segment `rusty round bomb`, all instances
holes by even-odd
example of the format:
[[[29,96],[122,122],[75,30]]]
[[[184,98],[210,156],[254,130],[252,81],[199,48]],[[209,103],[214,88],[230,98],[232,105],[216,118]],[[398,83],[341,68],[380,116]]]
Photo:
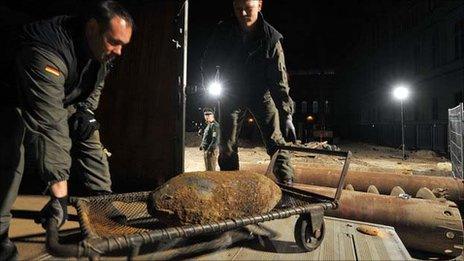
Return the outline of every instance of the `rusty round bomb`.
[[[201,224],[235,218],[259,214],[266,213],[273,209],[281,199],[282,193],[279,187],[270,179],[263,175],[247,171],[230,171],[224,172],[209,171],[205,172],[194,172],[182,174],[173,178],[160,187],[151,194],[147,203],[148,212],[153,216],[157,218],[163,223],[170,225],[187,224]]]

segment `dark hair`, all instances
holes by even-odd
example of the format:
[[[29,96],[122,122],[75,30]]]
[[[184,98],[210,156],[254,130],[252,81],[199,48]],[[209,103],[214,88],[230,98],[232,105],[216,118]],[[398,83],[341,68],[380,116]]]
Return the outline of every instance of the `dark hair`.
[[[132,30],[135,30],[135,25],[134,21],[132,17],[126,9],[119,3],[115,1],[111,0],[103,0],[105,1],[100,1],[95,4],[91,9],[88,16],[89,19],[92,18],[96,19],[99,24],[103,25],[104,29],[108,28],[111,19],[117,16],[125,20],[132,28]]]
[[[214,110],[211,108],[204,108],[203,111],[204,115],[206,115],[210,114],[214,115]]]

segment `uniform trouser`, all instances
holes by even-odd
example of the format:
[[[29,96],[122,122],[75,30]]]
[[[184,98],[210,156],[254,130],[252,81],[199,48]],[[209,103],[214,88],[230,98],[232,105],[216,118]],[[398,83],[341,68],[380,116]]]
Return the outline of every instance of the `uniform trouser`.
[[[0,108],[0,116],[3,123],[0,127],[0,235],[3,235],[8,232],[9,224],[11,217],[10,211],[18,193],[19,188],[21,181],[24,168],[24,161],[25,149],[23,144],[25,133],[25,127],[17,111],[12,107],[7,108]]]
[[[246,106],[228,103],[224,103],[221,109],[221,131],[220,148],[218,162],[221,170],[239,170],[238,145],[238,140],[241,128],[246,115],[247,109],[252,114],[257,124],[267,151],[267,155],[272,156],[276,151],[276,145],[285,145],[285,141],[280,130],[279,114],[274,102],[272,99],[266,99],[255,104],[250,104]],[[293,178],[293,167],[291,166],[290,153],[287,151],[281,151],[277,156],[273,171],[276,177],[280,180],[286,180]]]
[[[72,165],[70,178],[75,180],[86,190],[84,194],[102,194],[111,193],[111,180],[107,155],[100,140],[100,135],[97,129],[86,141],[73,141],[73,146],[71,151],[72,161]]]
[[[7,232],[11,218],[12,217],[10,211],[17,196],[24,169],[25,161],[25,150],[32,150],[37,151],[35,144],[30,141],[38,140],[33,138],[34,134],[27,130],[21,117],[18,108],[0,108],[0,118],[5,124],[0,125],[0,235]],[[71,175],[79,179],[87,190],[98,193],[111,192],[111,182],[107,158],[106,154],[103,150],[100,140],[98,130],[87,141],[77,141],[73,142],[72,156],[73,164]],[[40,155],[36,155],[35,159],[40,159]],[[39,162],[33,164],[41,164]]]
[[[217,153],[216,150],[213,150],[209,151],[205,151],[204,154],[204,158],[206,171],[215,171],[216,169],[216,161],[217,161],[216,157]]]
[[[71,149],[72,163],[70,178],[75,180],[80,187],[83,187],[85,195],[94,195],[111,193],[111,179],[107,155],[100,140],[100,135],[97,129],[86,141],[73,141],[72,151]]]

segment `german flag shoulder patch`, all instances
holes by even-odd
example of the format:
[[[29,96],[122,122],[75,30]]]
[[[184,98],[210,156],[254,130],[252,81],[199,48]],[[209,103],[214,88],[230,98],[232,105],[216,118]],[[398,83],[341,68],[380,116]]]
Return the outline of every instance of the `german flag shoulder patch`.
[[[47,65],[45,68],[45,71],[52,74],[56,76],[60,76],[60,71],[57,69],[51,66]]]

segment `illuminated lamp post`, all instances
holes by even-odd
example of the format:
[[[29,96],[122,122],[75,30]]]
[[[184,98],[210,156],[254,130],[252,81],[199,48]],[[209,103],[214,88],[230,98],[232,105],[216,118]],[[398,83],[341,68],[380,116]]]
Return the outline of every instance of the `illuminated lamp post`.
[[[405,100],[409,97],[410,93],[409,88],[405,85],[397,85],[393,90],[393,97],[398,100],[400,101],[401,107],[401,120],[402,140],[402,146],[401,144],[402,150],[403,160],[407,159],[406,158],[405,149],[405,142],[404,123],[404,108],[403,104]]]

